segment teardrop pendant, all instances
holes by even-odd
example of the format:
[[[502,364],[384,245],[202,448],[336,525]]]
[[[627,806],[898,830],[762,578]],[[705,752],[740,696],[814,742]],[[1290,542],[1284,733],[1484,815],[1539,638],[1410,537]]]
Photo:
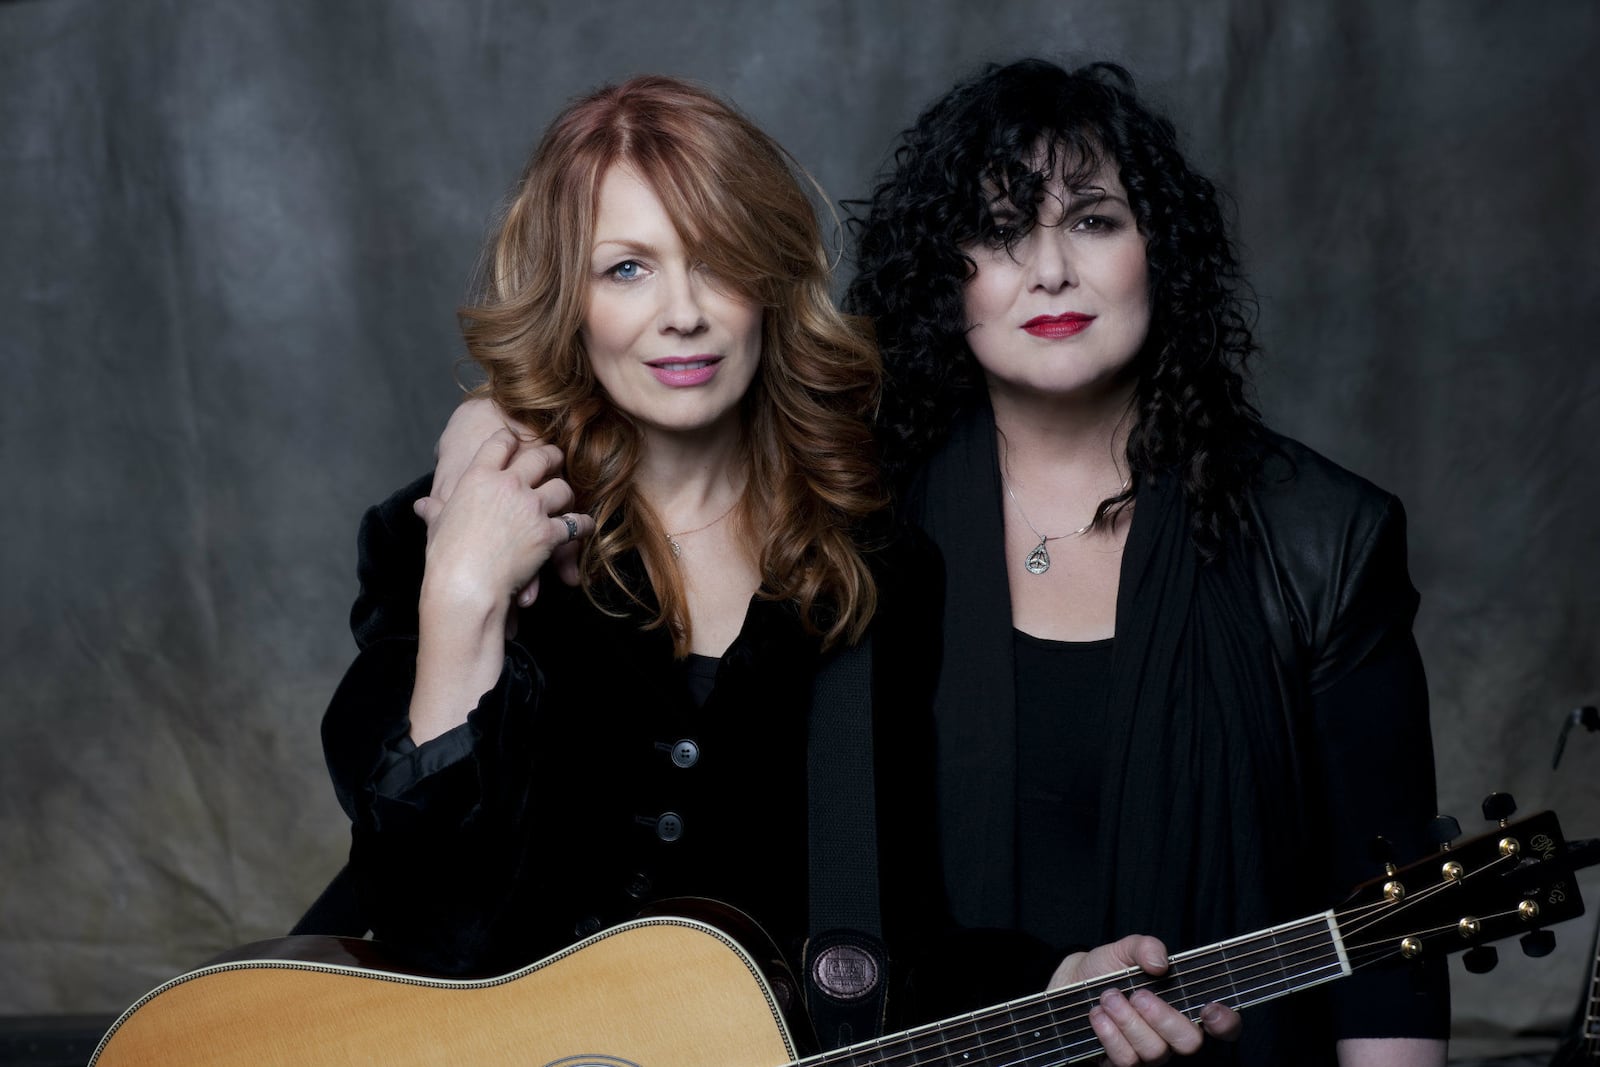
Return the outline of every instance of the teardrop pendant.
[[[1046,545],[1046,539],[1042,538],[1037,546],[1030,552],[1025,561],[1025,568],[1034,575],[1044,574],[1050,568],[1051,562]]]

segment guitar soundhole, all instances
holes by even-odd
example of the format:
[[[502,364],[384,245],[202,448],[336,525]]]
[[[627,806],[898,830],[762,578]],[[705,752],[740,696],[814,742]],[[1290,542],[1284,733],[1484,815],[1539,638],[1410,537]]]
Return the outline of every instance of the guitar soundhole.
[[[565,1057],[545,1065],[545,1067],[640,1067],[640,1065],[628,1060],[599,1054],[587,1054],[575,1056]]]

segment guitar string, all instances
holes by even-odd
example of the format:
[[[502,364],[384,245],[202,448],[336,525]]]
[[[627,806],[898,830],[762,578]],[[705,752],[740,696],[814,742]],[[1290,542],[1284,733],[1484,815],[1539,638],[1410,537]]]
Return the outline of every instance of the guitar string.
[[[1437,894],[1449,892],[1453,888],[1462,887],[1467,882],[1495,872],[1500,868],[1518,862],[1518,856],[1514,854],[1509,856],[1499,856],[1479,868],[1465,872],[1458,880],[1433,883],[1424,889],[1397,902],[1400,911],[1430,899]],[[1363,926],[1352,926],[1351,936],[1358,936],[1373,924],[1370,922]],[[1383,919],[1383,912],[1377,912],[1373,922]]]
[[[1007,1041],[1018,1041],[1018,1026],[1026,1028],[1041,1019],[1050,1020],[1050,1025],[1057,1030],[1056,1041],[1018,1042],[1017,1051],[1023,1051],[1040,1043],[1052,1045],[1052,1049],[1012,1062],[1022,1064],[1041,1055],[1058,1055],[1082,1044],[1099,1045],[1091,1027],[1061,1033],[1053,1017],[1061,1010],[1072,1006],[1070,997],[1063,997],[1062,993],[1097,991],[1144,972],[1133,969],[1120,973],[1102,976],[1090,982],[1031,996],[994,1009],[973,1013],[967,1020],[975,1025],[991,1017],[999,1020],[995,1025],[956,1035],[962,1043],[978,1039],[972,1050],[981,1049],[986,1042],[985,1036],[1008,1026],[1013,1031]],[[1304,947],[1285,953],[1285,943],[1277,943],[1230,958],[1223,952],[1205,954],[1221,956],[1221,975],[1232,988],[1234,1007],[1247,1007],[1273,997],[1245,999],[1262,990],[1295,982],[1310,984],[1311,976],[1325,970],[1339,970],[1336,951],[1327,961],[1290,976],[1287,969],[1294,954],[1309,951]],[[1374,924],[1354,925],[1364,918],[1373,916],[1386,920],[1458,883],[1440,883],[1398,902],[1380,901],[1334,914],[1342,929],[1347,922],[1351,924],[1345,953],[1353,970],[1376,963],[1392,954],[1392,940],[1387,940],[1369,945],[1353,944],[1349,941]],[[873,1061],[874,1067],[891,1064],[897,1059],[907,1056],[917,1057],[927,1053],[941,1054],[953,1045],[952,1039],[944,1039],[919,1049],[908,1043],[924,1033],[950,1029],[951,1020],[879,1039],[867,1045],[852,1046],[853,1052],[840,1051],[800,1062],[822,1064],[831,1057],[858,1056],[873,1049],[882,1051],[892,1044],[908,1044],[905,1050]],[[1208,963],[1191,972],[1182,972],[1176,983],[1184,994],[1172,1004],[1185,1014],[1218,998],[1224,990],[1216,975],[1206,975],[1216,964]],[[1251,967],[1261,969],[1263,962],[1270,966],[1258,976],[1264,978],[1274,969],[1279,973],[1264,984],[1238,989],[1238,977],[1249,975]],[[1318,916],[1290,925],[1326,930],[1324,916]],[[1019,1019],[1013,1014],[1018,1007],[1044,1005],[1046,1010]],[[1464,876],[1463,880],[1488,872],[1511,858],[1503,857]],[[1166,979],[1129,984],[1126,993],[1152,988]],[[1271,952],[1273,959],[1236,967],[1235,962]],[[1286,944],[1291,947],[1298,942],[1321,940],[1321,932],[1296,938]],[[1098,998],[1087,995],[1075,1006],[1086,1009],[1092,1007]],[[1425,936],[1453,929],[1456,924],[1447,924],[1421,933]],[[1213,984],[1202,986],[1204,993],[1190,993],[1188,986],[1201,984],[1203,979]],[[1057,1044],[1063,1036],[1071,1040],[1065,1045]],[[1077,1038],[1086,1029],[1088,1036],[1084,1041]],[[1042,1029],[1035,1029],[1035,1037],[1042,1037]],[[1514,915],[1516,911],[1507,911],[1500,917]]]

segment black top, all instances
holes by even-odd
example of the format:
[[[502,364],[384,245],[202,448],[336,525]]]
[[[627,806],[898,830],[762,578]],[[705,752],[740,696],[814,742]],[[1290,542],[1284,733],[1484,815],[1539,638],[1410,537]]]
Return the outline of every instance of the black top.
[[[696,707],[703,707],[710,697],[715,684],[720,663],[720,658],[691,653],[682,663],[682,673],[691,700]]]
[[[1100,926],[1095,885],[1081,874],[1094,864],[1098,801],[1104,754],[1103,739],[1113,640],[1074,642],[1047,640],[1014,630],[1017,742],[1018,913],[1020,925],[1053,947],[1058,955],[1097,944]]]

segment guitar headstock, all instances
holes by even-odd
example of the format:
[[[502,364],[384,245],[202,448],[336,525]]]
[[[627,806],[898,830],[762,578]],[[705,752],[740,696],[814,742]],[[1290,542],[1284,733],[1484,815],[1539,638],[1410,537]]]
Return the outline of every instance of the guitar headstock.
[[[1340,934],[1353,967],[1391,957],[1414,958],[1465,951],[1468,970],[1487,971],[1498,959],[1488,943],[1520,935],[1523,949],[1530,956],[1548,955],[1555,942],[1546,927],[1584,913],[1572,862],[1555,813],[1546,811],[1513,821],[1510,797],[1496,793],[1485,804],[1485,814],[1499,822],[1494,830],[1454,845],[1445,841],[1437,853],[1399,869],[1388,863],[1384,875],[1358,888],[1335,912]],[[1454,830],[1454,819],[1440,822]]]

